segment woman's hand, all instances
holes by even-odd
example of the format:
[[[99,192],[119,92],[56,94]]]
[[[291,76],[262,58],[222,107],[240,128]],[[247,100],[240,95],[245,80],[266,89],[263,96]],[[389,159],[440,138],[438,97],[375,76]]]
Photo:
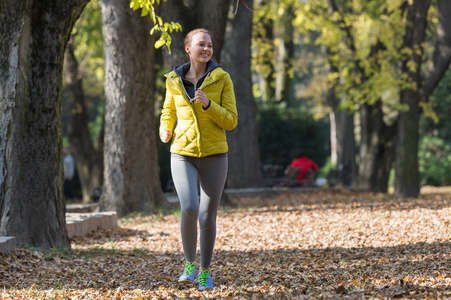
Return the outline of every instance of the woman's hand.
[[[204,108],[207,108],[209,104],[209,100],[210,101],[207,97],[207,96],[204,92],[199,89],[197,89],[197,91],[195,93],[195,97],[196,101],[200,102]]]
[[[160,138],[163,143],[168,143],[172,136],[172,131],[168,129],[165,129],[167,130],[161,132],[160,137]]]

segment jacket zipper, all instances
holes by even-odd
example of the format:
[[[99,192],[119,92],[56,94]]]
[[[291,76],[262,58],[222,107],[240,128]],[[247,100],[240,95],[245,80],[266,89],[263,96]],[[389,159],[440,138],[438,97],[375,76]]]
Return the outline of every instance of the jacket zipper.
[[[198,117],[196,109],[194,105],[194,98],[191,99],[186,90],[181,77],[177,74],[180,80],[180,84],[182,87],[188,99],[188,101],[193,110],[196,120],[197,129],[200,137],[201,131],[199,126]],[[198,139],[199,143],[199,155],[202,155],[202,148],[200,142],[201,139],[200,138]],[[209,76],[210,72],[207,74],[207,78]]]

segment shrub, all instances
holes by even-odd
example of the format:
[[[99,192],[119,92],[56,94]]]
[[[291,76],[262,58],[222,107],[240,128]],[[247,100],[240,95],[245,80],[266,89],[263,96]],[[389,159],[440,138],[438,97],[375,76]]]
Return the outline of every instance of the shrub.
[[[451,146],[442,139],[437,137],[424,136],[420,144],[419,157],[419,165],[421,185],[425,185],[442,186],[451,185]]]
[[[327,123],[315,121],[312,115],[307,109],[295,108],[288,108],[276,104],[268,105],[260,104],[257,117],[260,152],[262,164],[276,164],[288,166],[295,157],[297,153],[301,148],[305,151],[307,156],[314,161],[320,166],[324,165],[330,152],[329,140],[329,127]]]

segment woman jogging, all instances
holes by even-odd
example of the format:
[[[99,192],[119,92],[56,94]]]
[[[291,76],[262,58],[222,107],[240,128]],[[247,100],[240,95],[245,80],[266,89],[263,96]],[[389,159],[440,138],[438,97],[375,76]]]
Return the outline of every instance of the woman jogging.
[[[238,123],[238,118],[233,84],[229,74],[223,70],[220,65],[211,59],[213,54],[213,46],[210,34],[206,29],[195,29],[187,34],[184,42],[185,50],[189,57],[189,62],[177,67],[166,76],[166,95],[160,122],[160,138],[165,144],[172,139],[171,150],[171,171],[174,184],[179,198],[181,209],[181,232],[185,261],[184,273],[179,277],[179,282],[185,284],[194,284],[198,282],[199,290],[212,289],[213,285],[210,268],[216,237],[216,221],[219,204],[226,180],[228,165],[228,147],[225,131],[234,129]],[[200,233],[200,268],[198,273],[195,265],[197,241],[197,227],[199,223]]]

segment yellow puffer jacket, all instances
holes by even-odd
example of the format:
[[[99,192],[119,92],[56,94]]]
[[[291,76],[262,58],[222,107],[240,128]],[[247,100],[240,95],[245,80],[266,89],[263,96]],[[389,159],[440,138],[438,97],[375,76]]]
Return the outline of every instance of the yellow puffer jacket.
[[[238,116],[236,106],[236,101],[232,81],[229,74],[220,67],[215,67],[205,79],[200,88],[207,96],[210,101],[210,106],[205,111],[202,107],[202,104],[196,101],[191,104],[186,94],[180,78],[174,70],[166,75],[166,96],[160,120],[160,134],[168,128],[172,131],[177,121],[176,127],[173,133],[170,151],[181,155],[196,157],[201,157],[228,152],[228,148],[225,130],[232,130],[238,125]]]

